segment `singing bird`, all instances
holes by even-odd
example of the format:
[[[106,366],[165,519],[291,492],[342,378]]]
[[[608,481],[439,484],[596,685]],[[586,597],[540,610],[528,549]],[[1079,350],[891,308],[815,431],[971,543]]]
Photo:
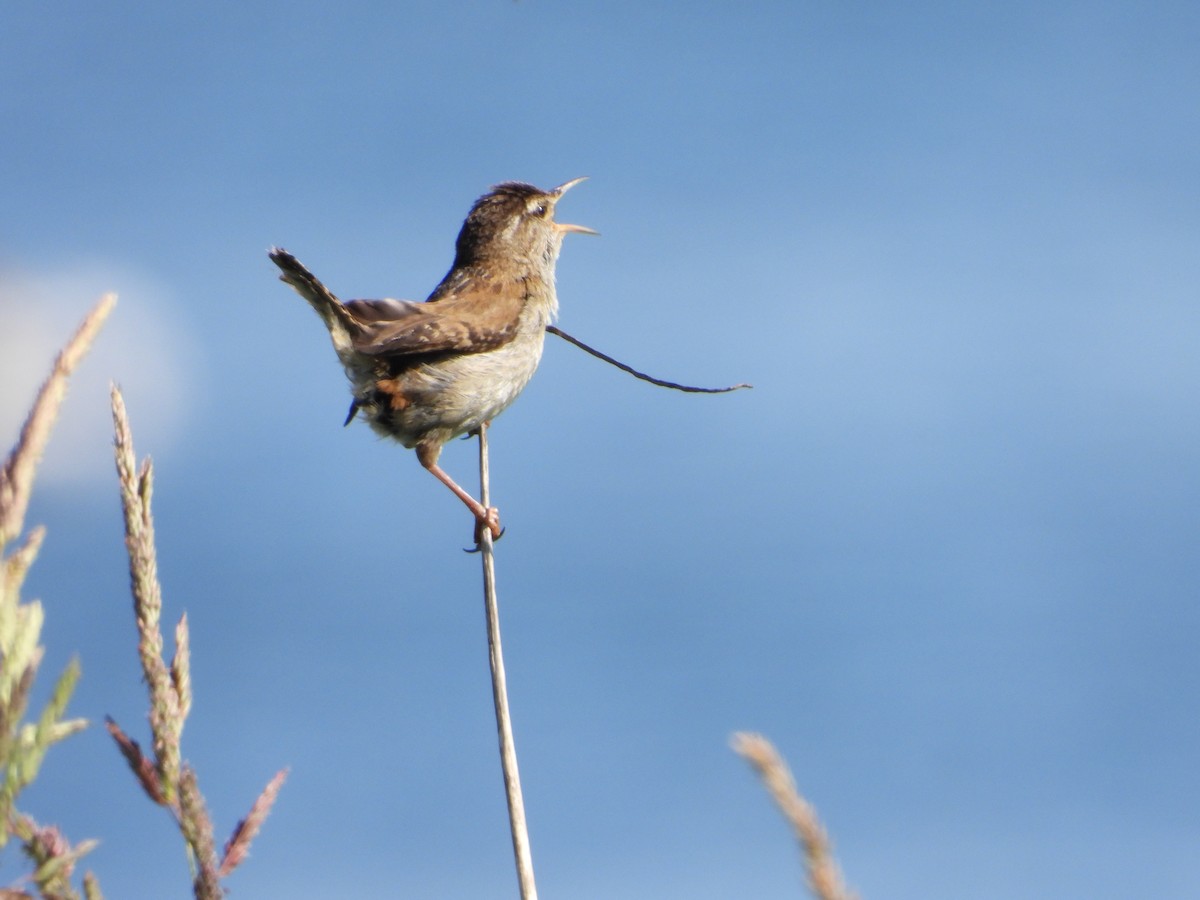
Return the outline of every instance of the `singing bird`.
[[[289,252],[275,247],[269,254],[286,282],[311,304],[327,326],[335,349],[350,381],[353,398],[345,425],[361,414],[376,432],[415,450],[420,463],[459,497],[475,516],[476,544],[487,528],[495,540],[502,532],[497,508],[485,508],[437,464],[444,443],[459,435],[478,433],[513,402],[532,378],[541,358],[545,331],[557,314],[555,267],[564,236],[569,233],[597,234],[589,227],[555,222],[555,207],[567,190],[585,179],[576,178],[548,192],[518,181],[498,184],[474,203],[458,235],[454,261],[448,273],[424,302],[389,299],[340,301]]]

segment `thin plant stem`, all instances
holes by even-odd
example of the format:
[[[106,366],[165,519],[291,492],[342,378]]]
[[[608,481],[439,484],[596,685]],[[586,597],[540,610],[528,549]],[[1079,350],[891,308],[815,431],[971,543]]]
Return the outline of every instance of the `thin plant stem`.
[[[493,540],[489,528],[481,528],[480,548],[483,570],[485,608],[491,673],[501,759],[515,860],[522,900],[536,900],[537,896],[531,852],[508,702],[499,620],[495,573]],[[487,424],[479,429],[481,494],[479,499],[485,508],[490,507],[490,485],[487,438]]]
[[[759,734],[741,732],[734,735],[731,742],[734,750],[749,762],[758,774],[769,794],[791,827],[802,850],[810,888],[817,900],[854,900],[855,895],[846,888],[832,851],[830,840],[812,805],[798,793],[794,779],[785,761],[768,739]]]
[[[685,385],[654,377],[639,371],[592,347],[555,326],[547,325],[545,331],[558,336],[591,355],[639,379],[658,386],[691,393],[725,393],[754,387],[748,383],[741,383],[725,387],[710,388]]]

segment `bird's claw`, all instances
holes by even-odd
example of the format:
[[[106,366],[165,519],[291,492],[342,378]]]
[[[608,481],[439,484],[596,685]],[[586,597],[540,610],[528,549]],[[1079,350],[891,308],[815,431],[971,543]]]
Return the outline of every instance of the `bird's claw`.
[[[488,507],[485,517],[477,517],[475,525],[474,536],[475,548],[464,548],[465,552],[473,553],[480,551],[485,528],[491,533],[492,541],[497,541],[502,537],[506,529],[500,525],[499,512],[496,507]]]

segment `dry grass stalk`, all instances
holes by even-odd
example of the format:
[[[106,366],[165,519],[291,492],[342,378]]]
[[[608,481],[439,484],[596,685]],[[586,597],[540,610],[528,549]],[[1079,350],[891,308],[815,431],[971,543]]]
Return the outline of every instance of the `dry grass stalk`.
[[[193,885],[195,900],[221,900],[224,894],[219,878],[212,822],[199,788],[194,770],[190,766],[184,765],[180,775],[178,790],[180,827],[191,853],[195,876]]]
[[[116,302],[116,294],[108,294],[101,299],[85,318],[77,331],[58,355],[51,373],[41,387],[12,452],[0,470],[0,547],[4,546],[21,532],[35,473],[65,394],[69,377],[85,354]]]
[[[111,390],[115,437],[115,454],[122,499],[135,617],[139,636],[138,652],[151,700],[150,721],[154,744],[154,757],[159,778],[159,792],[167,805],[174,805],[181,765],[180,742],[184,719],[180,697],[170,670],[163,660],[163,639],[161,631],[162,594],[158,576],[151,503],[153,488],[153,466],[149,459],[137,466],[126,409],[119,389],[114,385]],[[176,654],[176,662],[185,665],[187,657]],[[186,620],[181,619],[179,628],[186,629]]]
[[[79,894],[70,886],[70,878],[79,859],[98,845],[98,841],[86,840],[72,847],[56,826],[42,826],[26,815],[16,815],[9,825],[22,840],[24,851],[36,867],[31,879],[38,888],[42,897],[48,900],[77,900]],[[94,884],[95,878],[88,872],[88,876]]]
[[[798,793],[793,777],[786,764],[769,740],[761,735],[748,733],[736,733],[731,742],[734,750],[746,759],[757,772],[775,803],[791,826],[802,849],[811,890],[819,900],[853,900],[854,895],[847,890],[833,855],[829,839],[817,816],[815,809]]]
[[[223,877],[233,871],[248,855],[250,844],[261,828],[266,819],[289,772],[285,769],[277,773],[255,801],[247,817],[239,822],[225,846],[218,874]]]
[[[148,459],[138,466],[124,400],[115,385],[112,390],[116,464],[122,499],[139,654],[150,697],[150,723],[154,750],[150,758],[114,721],[108,719],[107,728],[149,799],[171,811],[185,840],[193,865],[194,893],[198,900],[216,900],[225,894],[219,882],[248,856],[250,842],[262,826],[287,772],[278,773],[253,805],[250,815],[237,826],[219,863],[216,853],[212,821],[199,790],[195,771],[181,760],[181,734],[191,707],[190,644],[186,614],[175,625],[175,653],[169,665],[163,660],[164,642],[161,629],[162,591],[158,576],[152,512],[153,468]]]
[[[44,826],[15,808],[16,796],[35,779],[49,746],[87,726],[85,719],[64,720],[65,708],[81,672],[78,661],[73,659],[56,683],[50,699],[36,723],[23,723],[30,690],[45,650],[39,643],[44,616],[40,602],[22,603],[19,592],[45,536],[43,527],[32,528],[22,545],[5,557],[2,550],[22,532],[38,464],[58,415],[70,375],[82,359],[114,305],[116,295],[107,295],[98,302],[59,354],[51,372],[39,390],[16,443],[0,468],[0,768],[4,772],[0,793],[0,848],[14,835],[36,868],[29,878],[42,898],[78,898],[69,881],[79,859],[97,844],[86,840],[73,847],[55,826]],[[101,898],[95,879],[89,872],[84,879],[85,895],[91,900]],[[0,890],[0,897],[34,897],[31,893],[13,888]]]
[[[484,527],[480,544],[483,572],[489,655],[501,758],[514,854],[522,900],[536,900],[537,895],[531,851],[508,701],[500,631],[496,586],[493,542],[490,531]],[[481,493],[480,502],[486,508],[490,506],[490,479],[486,423],[479,431]]]

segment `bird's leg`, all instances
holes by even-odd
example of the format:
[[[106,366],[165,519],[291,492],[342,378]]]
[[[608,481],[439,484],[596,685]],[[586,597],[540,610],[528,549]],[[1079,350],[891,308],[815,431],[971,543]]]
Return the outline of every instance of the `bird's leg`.
[[[420,463],[432,474],[452,491],[471,511],[476,518],[475,535],[476,544],[481,543],[483,527],[489,529],[494,540],[499,538],[502,532],[499,519],[499,510],[494,507],[486,508],[455,482],[437,463],[441,449],[441,443],[423,442],[417,445],[416,452]]]

